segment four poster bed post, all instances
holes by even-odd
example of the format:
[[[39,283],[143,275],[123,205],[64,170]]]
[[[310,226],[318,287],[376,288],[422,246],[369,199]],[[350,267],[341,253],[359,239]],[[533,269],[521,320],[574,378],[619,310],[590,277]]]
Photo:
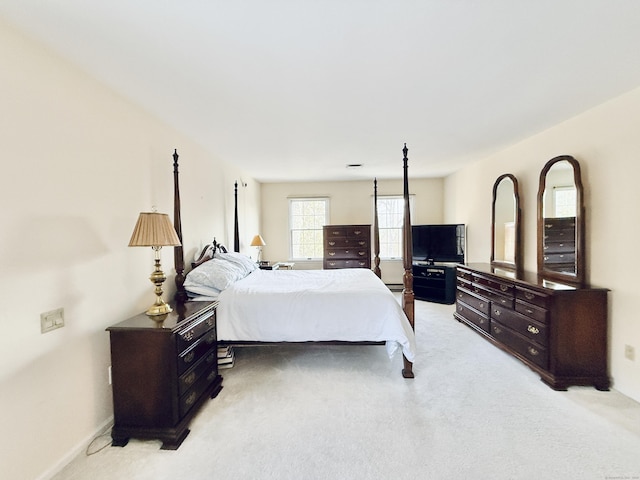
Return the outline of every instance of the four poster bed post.
[[[403,264],[404,272],[403,277],[402,308],[409,322],[411,329],[415,330],[414,319],[414,299],[412,265],[412,235],[409,202],[408,173],[408,150],[405,143],[403,150],[404,176],[403,195],[404,203],[403,238]],[[188,298],[184,285],[185,280],[184,269],[184,254],[182,245],[174,247],[174,261],[176,272],[175,280],[177,289],[175,299],[179,303],[184,303]],[[173,155],[174,161],[174,226],[182,244],[181,208],[179,188],[178,155],[176,150]],[[377,199],[377,179],[374,180],[374,273],[381,279],[379,252],[379,241]],[[237,182],[235,182],[234,195],[235,202],[234,211],[234,251],[239,252],[238,208],[237,201]],[[404,378],[414,378],[413,365],[403,354],[403,367],[402,374]]]
[[[173,159],[174,175],[174,227],[180,240],[180,245],[174,247],[174,264],[176,272],[175,282],[176,286],[175,302],[179,303],[185,303],[188,299],[187,293],[183,286],[185,281],[184,268],[183,242],[181,220],[181,210],[179,186],[178,157],[177,149],[174,149]]]
[[[405,143],[403,150],[403,156],[404,186],[403,190],[404,206],[403,237],[403,260],[404,272],[403,279],[402,306],[412,328],[415,330],[414,314],[415,310],[413,285],[412,262],[413,253],[412,244],[412,234],[410,214],[410,207],[408,181],[408,150]],[[412,364],[403,355],[404,367],[402,373],[404,378],[413,378]]]
[[[377,178],[374,178],[374,267],[373,272],[381,279],[381,271],[379,266],[380,262],[379,253],[380,253],[379,234],[378,216],[377,201]]]

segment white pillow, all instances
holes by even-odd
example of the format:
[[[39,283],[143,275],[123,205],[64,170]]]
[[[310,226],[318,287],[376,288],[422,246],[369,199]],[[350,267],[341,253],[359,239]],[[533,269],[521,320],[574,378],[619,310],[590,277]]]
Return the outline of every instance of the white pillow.
[[[236,252],[216,252],[214,258],[215,259],[225,260],[238,266],[245,272],[245,276],[259,268],[258,267],[257,263],[247,256],[243,254]]]
[[[203,286],[216,289],[221,291],[227,288],[235,282],[245,277],[246,275],[242,268],[231,262],[213,258],[194,269],[189,272],[185,279],[184,285],[187,290],[194,286]]]
[[[209,298],[217,298],[220,292],[220,291],[214,288],[201,285],[190,285],[185,287],[190,298],[202,296]]]

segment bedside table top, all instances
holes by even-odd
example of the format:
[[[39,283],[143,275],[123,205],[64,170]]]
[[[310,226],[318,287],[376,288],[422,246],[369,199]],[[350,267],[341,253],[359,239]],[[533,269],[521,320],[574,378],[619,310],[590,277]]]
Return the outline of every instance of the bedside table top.
[[[155,329],[159,331],[174,329],[186,320],[197,317],[201,314],[217,305],[218,301],[190,301],[180,304],[171,304],[173,311],[168,314],[162,322],[158,322],[144,313],[139,314],[128,319],[108,327],[106,331],[125,329]]]

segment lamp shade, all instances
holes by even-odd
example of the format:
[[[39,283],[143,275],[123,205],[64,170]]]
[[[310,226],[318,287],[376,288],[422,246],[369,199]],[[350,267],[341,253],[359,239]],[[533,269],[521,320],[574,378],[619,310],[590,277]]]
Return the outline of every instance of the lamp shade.
[[[265,246],[266,244],[263,238],[259,235],[255,235],[252,240],[250,246],[256,247],[256,246],[260,247],[261,246]]]
[[[181,242],[167,214],[152,212],[142,212],[139,216],[128,246],[143,246],[147,247],[162,246],[180,246]]]

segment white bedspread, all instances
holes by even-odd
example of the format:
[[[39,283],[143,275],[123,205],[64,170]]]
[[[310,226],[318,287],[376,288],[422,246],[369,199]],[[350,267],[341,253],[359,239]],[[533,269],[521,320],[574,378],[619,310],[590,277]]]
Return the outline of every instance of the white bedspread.
[[[371,270],[354,268],[331,270],[257,270],[220,293],[218,299],[217,318],[218,338],[222,341],[300,342],[307,341],[385,341],[390,358],[400,347],[408,360],[413,362],[415,355],[415,335],[396,297]]]

